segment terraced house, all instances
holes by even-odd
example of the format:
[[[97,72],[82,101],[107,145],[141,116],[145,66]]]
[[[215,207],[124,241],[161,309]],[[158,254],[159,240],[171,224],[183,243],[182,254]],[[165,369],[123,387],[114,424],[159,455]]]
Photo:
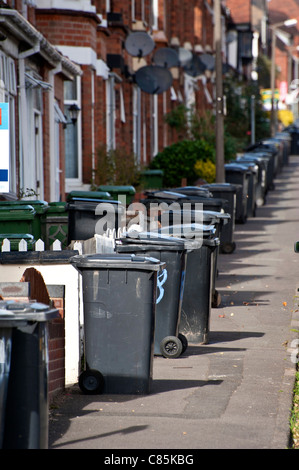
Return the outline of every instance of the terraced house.
[[[139,167],[146,167],[155,155],[178,138],[176,129],[166,124],[165,115],[182,104],[200,111],[215,109],[215,89],[214,0],[130,0],[126,2],[118,0],[1,0],[0,8],[0,102],[7,103],[1,110],[8,115],[9,147],[2,159],[0,171],[0,198],[13,199],[29,190],[41,199],[48,201],[64,201],[70,190],[89,190],[96,172],[104,172],[98,160],[99,148],[119,149],[128,154],[133,154]],[[253,34],[260,29],[261,19],[256,29],[252,17],[252,8],[261,13],[262,18],[267,18],[267,2],[260,0],[241,2],[245,20],[232,12],[238,10],[238,1],[221,1],[222,33],[222,60],[226,68],[233,68],[236,72],[251,78],[255,58],[252,51],[261,47],[262,34]]]

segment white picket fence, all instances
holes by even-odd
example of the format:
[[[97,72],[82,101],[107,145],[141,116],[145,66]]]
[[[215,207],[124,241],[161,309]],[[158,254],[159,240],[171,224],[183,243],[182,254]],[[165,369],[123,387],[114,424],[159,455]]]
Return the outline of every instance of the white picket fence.
[[[116,230],[114,229],[109,229],[102,235],[95,234],[93,238],[87,240],[81,241],[73,241],[70,245],[70,249],[77,250],[80,254],[111,253],[115,251],[115,240],[120,237],[125,230],[121,229]],[[3,252],[11,252],[11,241],[7,238],[2,241],[1,250]],[[34,251],[45,251],[45,243],[40,238],[34,245]],[[27,243],[25,239],[21,239],[18,245],[18,252],[26,252],[28,249]],[[62,251],[62,245],[60,240],[56,240],[50,247],[50,251]]]

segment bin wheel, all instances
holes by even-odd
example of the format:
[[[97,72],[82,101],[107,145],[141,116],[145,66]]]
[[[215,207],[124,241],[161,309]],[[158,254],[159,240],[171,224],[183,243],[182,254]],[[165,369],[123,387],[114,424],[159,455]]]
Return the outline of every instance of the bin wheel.
[[[186,350],[188,346],[188,341],[186,337],[181,333],[178,334],[178,339],[181,341],[182,345],[182,352],[183,354]]]
[[[236,243],[234,242],[226,242],[228,243],[223,243],[223,245],[221,245],[221,253],[226,254],[230,254],[234,252],[236,247]]]
[[[104,380],[103,376],[99,371],[91,369],[90,369],[81,373],[79,377],[79,386],[81,390],[84,394],[101,394],[103,390],[104,384]]]
[[[180,339],[174,336],[167,336],[161,341],[160,346],[160,350],[162,355],[166,358],[176,358],[180,356],[182,352],[183,348],[183,345]]]

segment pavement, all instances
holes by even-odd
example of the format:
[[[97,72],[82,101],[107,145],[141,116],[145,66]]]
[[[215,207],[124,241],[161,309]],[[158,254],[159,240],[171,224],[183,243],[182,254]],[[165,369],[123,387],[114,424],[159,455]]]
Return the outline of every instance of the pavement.
[[[231,254],[221,254],[218,259],[217,289],[221,296],[221,305],[211,310],[209,343],[205,345],[190,344],[185,352],[177,359],[154,358],[152,392],[147,395],[83,395],[76,384],[67,389],[64,396],[50,411],[49,430],[49,449],[101,449],[108,463],[129,463],[134,466],[134,461],[121,461],[122,451],[127,450],[125,455],[132,455],[139,450],[148,450],[155,460],[146,463],[168,463],[159,459],[162,450],[170,455],[185,454],[185,458],[200,449],[290,449],[290,430],[289,423],[297,361],[299,330],[299,254],[294,253],[294,242],[299,240],[299,156],[291,156],[289,163],[275,179],[275,189],[268,192],[266,204],[256,210],[256,216],[235,227],[236,250]]]

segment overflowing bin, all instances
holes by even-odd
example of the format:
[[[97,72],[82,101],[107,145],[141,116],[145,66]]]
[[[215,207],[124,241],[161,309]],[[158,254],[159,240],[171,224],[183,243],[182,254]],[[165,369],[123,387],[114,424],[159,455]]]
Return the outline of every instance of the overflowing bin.
[[[12,321],[11,350],[11,358],[7,392],[3,438],[3,449],[48,449],[48,350],[47,325],[50,320],[60,317],[58,310],[37,302],[28,302],[24,303],[12,301],[0,301],[0,310],[5,312],[9,321]]]
[[[116,394],[142,394],[149,393],[151,388],[155,317],[157,293],[157,277],[164,267],[164,263],[149,257],[126,254],[122,255],[114,253],[99,255],[79,255],[72,258],[71,262],[82,275],[84,315],[84,354],[85,370],[80,374],[79,385],[84,394],[107,393]]]
[[[111,197],[109,193],[101,192],[89,192],[85,194],[77,194],[81,192],[73,192],[68,195],[68,202],[67,206],[68,214],[68,244],[73,240],[86,240],[93,237],[96,234],[103,234],[109,229],[118,229],[121,225],[121,219],[126,208],[118,201],[108,199]],[[105,194],[107,198],[105,200]]]
[[[130,253],[152,257],[157,259],[166,264],[165,268],[160,274],[158,278],[158,293],[156,313],[156,320],[154,350],[154,355],[161,355],[167,358],[177,358],[187,349],[187,343],[185,338],[179,336],[179,328],[184,288],[187,253],[195,249],[200,246],[198,241],[179,238],[157,233],[145,232],[133,232],[126,234],[116,242],[116,251],[119,253]]]

